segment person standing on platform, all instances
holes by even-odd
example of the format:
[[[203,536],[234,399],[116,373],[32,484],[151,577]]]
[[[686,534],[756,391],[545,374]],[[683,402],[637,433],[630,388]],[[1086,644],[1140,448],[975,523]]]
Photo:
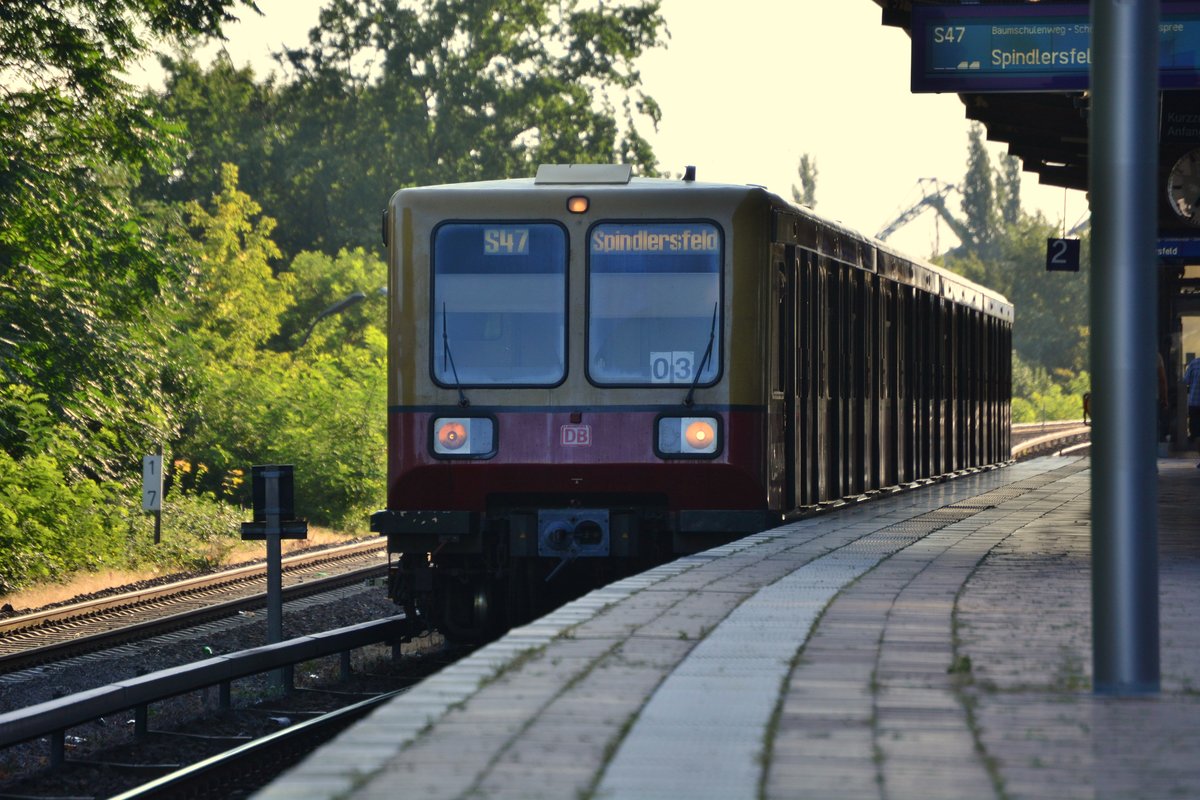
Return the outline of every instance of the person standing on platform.
[[[1194,357],[1186,367],[1183,377],[1183,383],[1187,386],[1188,424],[1189,440],[1195,443],[1200,437],[1200,357]],[[1200,468],[1199,462],[1196,468]]]

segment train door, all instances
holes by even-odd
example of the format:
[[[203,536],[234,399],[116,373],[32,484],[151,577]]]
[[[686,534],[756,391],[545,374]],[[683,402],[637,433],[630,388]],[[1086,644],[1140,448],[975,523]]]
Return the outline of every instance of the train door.
[[[910,285],[898,284],[897,318],[899,327],[897,333],[900,373],[898,383],[899,393],[897,398],[899,437],[903,452],[900,462],[902,466],[900,481],[906,483],[915,480],[919,464],[918,445],[917,403],[916,399],[920,373],[913,356],[917,325],[914,319],[915,303],[915,292]]]
[[[958,444],[963,433],[962,420],[959,414],[960,385],[959,352],[962,343],[958,335],[960,307],[956,303],[943,299],[944,319],[943,339],[945,343],[945,365],[946,372],[943,378],[943,394],[941,395],[945,418],[943,422],[944,439],[943,454],[943,472],[952,472],[958,469],[960,465],[958,458]]]
[[[878,489],[881,485],[879,426],[879,400],[878,396],[880,361],[878,332],[880,323],[878,285],[878,276],[868,272],[864,277],[865,296],[864,300],[865,314],[865,366],[863,391],[864,413],[863,427],[865,476],[865,490]]]
[[[1001,415],[1002,411],[1000,386],[1001,376],[1001,366],[999,357],[1000,321],[989,315],[987,327],[987,346],[988,368],[985,378],[988,411],[987,430],[988,452],[988,461],[992,463],[1007,459],[1009,453],[1004,450],[1001,441]]]
[[[866,419],[867,401],[867,389],[871,365],[869,295],[869,273],[859,269],[850,269],[851,287],[849,299],[851,310],[850,334],[852,354],[850,361],[851,377],[849,384],[849,479],[848,492],[856,495],[861,494],[868,488],[869,454]]]
[[[790,508],[785,499],[788,473],[788,444],[790,437],[789,411],[784,390],[787,371],[785,363],[788,344],[782,306],[786,293],[785,266],[785,247],[775,243],[771,247],[771,263],[774,268],[769,290],[768,356],[764,365],[768,407],[767,424],[767,462],[768,508],[782,510]]]
[[[859,430],[855,410],[857,374],[861,364],[862,357],[858,336],[861,320],[857,303],[859,288],[860,271],[853,267],[843,266],[843,306],[844,319],[843,340],[845,349],[841,360],[844,366],[842,411],[843,429],[842,439],[843,443],[841,481],[843,495],[856,494],[856,474],[861,463],[858,451]]]
[[[914,288],[912,292],[909,319],[910,326],[908,339],[910,347],[908,357],[912,370],[911,400],[912,418],[912,441],[913,479],[928,476],[928,441],[926,409],[925,405],[927,376],[931,359],[926,349],[927,358],[918,358],[926,346],[926,331],[929,325],[926,297]]]
[[[928,403],[930,442],[930,463],[928,475],[938,475],[944,473],[944,378],[947,371],[946,366],[945,310],[942,298],[937,294],[928,298],[931,311],[930,348],[932,359],[927,397]]]
[[[898,428],[896,424],[897,402],[897,377],[899,373],[899,351],[897,341],[899,328],[895,305],[897,296],[895,284],[885,278],[880,278],[878,292],[880,312],[880,323],[878,328],[879,356],[878,386],[879,402],[879,417],[878,436],[882,486],[899,484],[899,467],[902,450],[899,444]]]
[[[835,299],[836,295],[836,275],[829,260],[819,256],[818,267],[818,289],[815,305],[818,315],[818,369],[816,431],[817,481],[818,487],[817,502],[835,498],[836,483],[831,476],[836,442],[834,416],[835,376],[835,358],[830,349],[836,345]]]
[[[980,463],[991,463],[995,461],[992,434],[992,400],[991,381],[994,377],[993,367],[994,363],[991,355],[992,325],[994,321],[985,311],[978,312],[981,321],[979,332],[980,371],[977,376],[978,401],[980,405]]]
[[[797,508],[798,436],[797,424],[796,367],[797,353],[795,307],[795,246],[776,246],[776,281],[775,322],[777,327],[776,344],[777,349],[772,390],[772,405],[782,404],[781,421],[782,425],[783,469],[780,478],[782,482],[782,509],[791,510]]]
[[[919,293],[918,304],[921,310],[920,319],[915,322],[918,332],[920,345],[917,354],[923,354],[921,382],[918,398],[919,409],[921,466],[918,477],[927,478],[934,474],[935,465],[933,456],[936,436],[934,424],[934,416],[932,399],[935,395],[935,378],[937,373],[938,349],[938,327],[937,310],[934,298],[926,292]]]
[[[798,249],[796,299],[797,303],[798,363],[797,368],[799,464],[798,473],[799,488],[798,497],[800,506],[814,505],[820,498],[819,466],[821,462],[817,431],[820,363],[820,337],[821,323],[819,293],[819,272],[813,252]]]
[[[829,280],[827,296],[828,302],[828,327],[829,381],[830,399],[827,418],[828,441],[827,454],[827,499],[835,499],[844,495],[844,485],[842,481],[842,464],[845,452],[843,441],[844,423],[843,411],[844,393],[843,381],[846,370],[844,337],[845,321],[843,298],[844,286],[842,265],[830,259],[827,263]]]
[[[963,313],[967,357],[963,361],[962,365],[966,374],[966,396],[964,407],[968,432],[968,446],[965,456],[967,465],[978,465],[982,463],[982,414],[979,378],[985,363],[985,354],[981,348],[984,318],[976,309],[969,309]]]

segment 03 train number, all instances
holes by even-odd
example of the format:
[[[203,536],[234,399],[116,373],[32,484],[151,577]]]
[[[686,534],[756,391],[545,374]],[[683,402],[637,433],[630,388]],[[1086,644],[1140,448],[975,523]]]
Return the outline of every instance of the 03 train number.
[[[694,351],[662,351],[650,353],[650,374],[652,383],[690,383],[694,378]]]
[[[525,228],[486,228],[483,232],[484,255],[527,255],[529,246],[529,230]]]

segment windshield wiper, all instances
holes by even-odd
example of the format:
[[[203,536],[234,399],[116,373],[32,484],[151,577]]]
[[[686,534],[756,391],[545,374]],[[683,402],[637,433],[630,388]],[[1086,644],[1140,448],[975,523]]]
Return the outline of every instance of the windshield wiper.
[[[683,401],[683,405],[690,408],[693,404],[693,397],[702,373],[706,365],[712,354],[715,340],[715,332],[718,309],[718,303],[714,303],[714,309],[710,331],[710,335],[705,352],[696,370],[692,383],[686,396]]]
[[[446,305],[447,304],[443,303],[443,367],[442,372],[445,373],[447,361],[451,370],[459,396],[459,407],[467,408],[470,404],[462,388],[454,363],[448,340]]]

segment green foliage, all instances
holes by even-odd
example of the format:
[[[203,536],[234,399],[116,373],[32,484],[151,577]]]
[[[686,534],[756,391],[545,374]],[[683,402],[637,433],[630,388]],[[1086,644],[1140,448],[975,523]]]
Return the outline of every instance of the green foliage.
[[[384,300],[375,290],[386,283],[386,267],[378,257],[360,250],[341,252],[336,258],[317,253],[300,253],[287,271],[274,274],[267,261],[277,252],[270,239],[271,222],[237,185],[237,170],[229,168],[209,210],[192,203],[188,208],[203,256],[180,301],[179,333],[172,342],[173,362],[180,368],[188,402],[186,423],[173,449],[174,457],[188,468],[179,481],[189,489],[246,505],[250,498],[242,475],[255,463],[295,464],[297,512],[319,523],[362,529],[368,513],[383,502],[386,405],[386,346]],[[355,291],[369,292],[369,300],[315,325],[306,344],[294,351],[300,336],[321,309]]]
[[[938,259],[948,268],[1007,296],[1016,309],[1013,337],[1015,355],[1037,369],[1057,375],[1078,375],[1088,366],[1088,287],[1090,272],[1090,236],[1084,234],[1081,249],[1081,272],[1075,273],[1045,271],[1047,239],[1060,236],[1060,232],[1040,214],[1031,215],[1019,209],[1019,173],[1015,159],[1003,158],[1000,170],[993,170],[982,142],[982,128],[973,126],[969,146],[969,170],[963,184],[964,209],[968,214],[969,241]]]
[[[256,200],[269,206],[281,205],[281,197],[268,191],[282,186],[270,173],[273,154],[285,137],[279,89],[270,77],[259,84],[251,67],[235,68],[227,52],[221,50],[207,70],[187,53],[159,57],[166,74],[165,92],[149,100],[163,119],[172,120],[179,138],[174,153],[177,168],[169,174],[151,169],[144,170],[138,195],[172,203],[206,200],[222,191],[223,164],[236,164],[242,186],[250,187]]]
[[[806,153],[801,156],[797,172],[801,182],[801,187],[792,186],[792,193],[794,201],[812,208],[816,208],[816,187],[818,172],[815,158]]]
[[[130,528],[130,567],[150,568],[161,573],[208,570],[220,566],[229,554],[240,542],[241,522],[247,518],[238,507],[215,499],[212,495],[172,492],[165,499],[165,511],[162,516],[160,544],[153,543],[153,516],[138,514]]]
[[[1021,216],[1020,191],[1020,175],[1021,167],[1019,158],[1005,153],[1000,159],[1002,165],[997,172],[995,181],[997,205],[1000,213],[1000,222],[1004,225],[1009,226],[1019,223]]]
[[[148,106],[119,75],[161,37],[218,34],[233,0],[184,0],[172,4],[148,0],[8,0],[0,5],[0,209],[0,381],[26,385],[39,392],[61,429],[58,435],[77,449],[78,459],[64,465],[73,480],[86,476],[110,480],[123,472],[124,453],[171,424],[156,381],[162,365],[151,320],[161,286],[179,271],[170,211],[137,207],[129,198],[131,183],[144,164],[165,169],[164,137]],[[0,447],[14,456],[27,447],[9,405],[0,419]]]
[[[278,332],[278,315],[292,304],[287,275],[276,276],[269,262],[281,254],[270,237],[276,223],[270,217],[259,217],[262,208],[239,188],[237,167],[225,163],[221,170],[221,190],[213,199],[214,212],[209,213],[198,203],[188,203],[186,209],[190,224],[199,234],[199,256],[186,283],[182,286],[180,327],[187,330],[189,338],[200,336],[207,356],[242,364]]]
[[[1090,375],[1086,372],[1073,373],[1064,370],[1053,374],[1042,368],[1030,365],[1014,354],[1013,365],[1013,392],[1012,411],[1013,421],[1018,423],[1060,420],[1082,419],[1082,399],[1084,394],[1090,391]]]
[[[184,199],[208,195],[221,161],[238,164],[246,188],[280,223],[276,238],[284,254],[379,247],[378,219],[389,195],[404,186],[529,175],[539,163],[624,161],[654,175],[657,163],[638,126],[656,125],[661,112],[653,99],[642,93],[635,58],[661,42],[663,21],[655,1],[594,4],[568,0],[427,0],[405,4],[390,0],[332,0],[323,10],[307,46],[279,55],[289,77],[286,81],[256,83],[250,70],[238,70],[221,58],[205,71],[186,58],[167,59],[168,90],[151,101],[164,118],[186,125],[190,142],[185,170],[168,181],[146,182],[145,197]]]
[[[78,452],[63,437],[43,396],[24,387],[0,387],[0,403],[8,407],[19,422],[30,446],[17,457],[0,448],[0,593],[6,593],[40,580],[52,579],[75,570],[88,570],[122,563],[124,548],[123,536],[124,518],[118,505],[119,486],[87,480],[72,480],[68,468],[78,457]]]
[[[381,330],[367,329],[363,347],[343,347],[335,358],[319,358],[311,363],[295,362],[287,377],[292,390],[274,415],[280,426],[270,445],[276,460],[296,464],[296,497],[303,514],[317,522],[345,530],[365,530],[369,513],[383,506],[385,486],[386,340]]]
[[[169,82],[163,95],[142,98],[120,77],[130,64],[164,41],[219,34],[236,0],[12,0],[0,4],[0,359],[0,590],[102,566],[202,567],[217,562],[236,533],[236,507],[247,499],[245,472],[255,463],[295,463],[299,512],[316,521],[357,528],[383,500],[386,408],[384,265],[376,255],[379,213],[391,192],[404,185],[527,174],[541,161],[626,161],[653,175],[657,162],[639,127],[658,123],[659,106],[641,92],[635,59],[664,36],[657,1],[598,4],[573,0],[422,0],[407,7],[394,0],[333,0],[304,48],[280,56],[290,77],[262,82],[222,57],[206,70],[183,54],[166,60]],[[173,460],[162,544],[154,547],[137,501],[138,459],[160,442]],[[299,342],[321,309],[357,290],[369,299],[318,325],[301,348]]]
[[[969,139],[967,170],[961,189],[963,210],[970,241],[964,243],[966,247],[986,259],[992,255],[992,245],[997,222],[995,187],[990,159],[984,143],[984,129],[979,123],[973,123],[970,130]]]

